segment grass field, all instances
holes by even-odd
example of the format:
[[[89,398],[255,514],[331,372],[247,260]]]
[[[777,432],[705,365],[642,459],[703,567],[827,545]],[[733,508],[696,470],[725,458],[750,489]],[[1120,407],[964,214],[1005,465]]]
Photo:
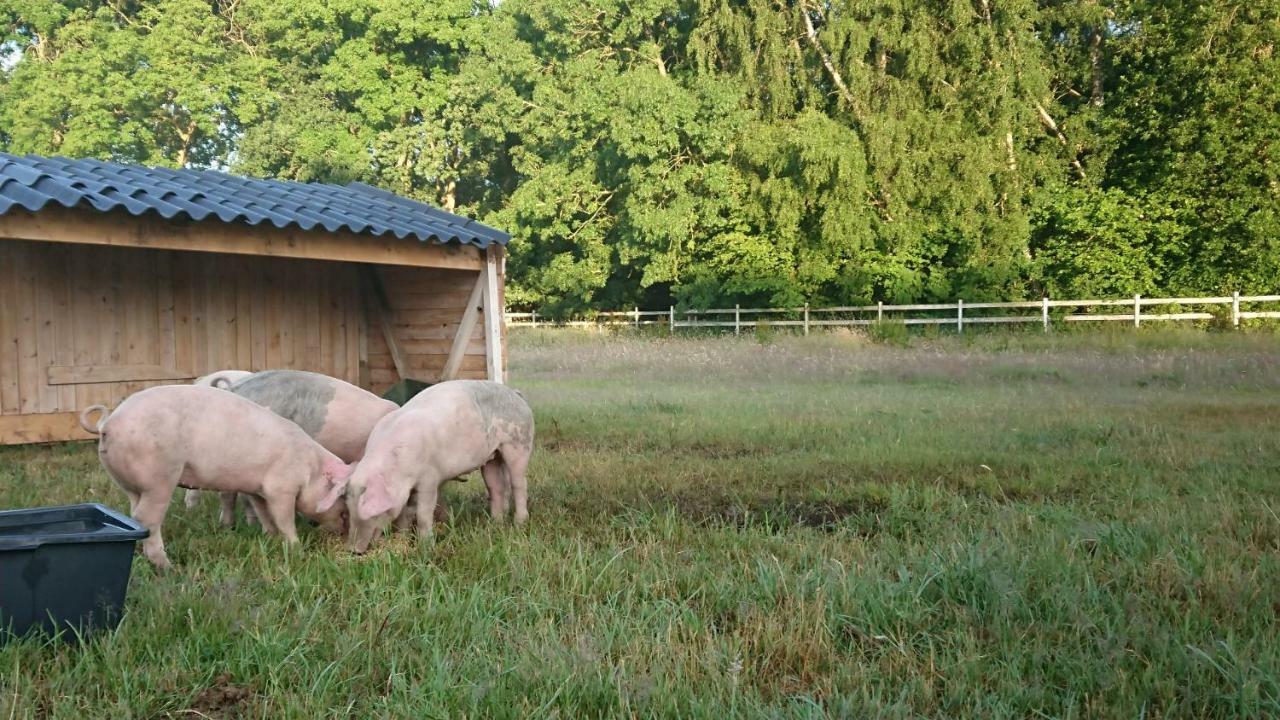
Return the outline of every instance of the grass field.
[[[643,339],[560,332],[512,333],[511,382],[528,395],[540,425],[530,484],[531,523],[523,530],[494,526],[485,516],[482,483],[450,487],[451,522],[431,547],[399,535],[360,558],[312,530],[293,551],[247,527],[220,530],[212,497],[193,514],[174,503],[165,540],[178,572],[161,577],[136,558],[127,615],[119,630],[79,647],[28,640],[0,648],[0,717],[430,717],[434,718],[617,717],[1274,717],[1280,714],[1280,341],[1275,335],[1165,331],[916,339],[910,347],[885,347],[848,334],[778,339],[765,346],[750,338]],[[87,446],[0,449],[0,507],[96,500],[128,508]]]

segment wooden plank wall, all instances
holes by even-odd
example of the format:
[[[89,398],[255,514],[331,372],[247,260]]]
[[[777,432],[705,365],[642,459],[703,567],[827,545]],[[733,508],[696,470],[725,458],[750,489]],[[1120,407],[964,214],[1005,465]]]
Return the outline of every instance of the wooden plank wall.
[[[477,276],[474,272],[396,267],[385,267],[378,270],[390,304],[394,333],[406,357],[413,378],[434,382],[443,368]],[[370,305],[367,326],[376,329],[368,334],[368,362],[370,386],[374,392],[381,393],[398,380],[390,352],[377,326],[376,318]],[[477,323],[458,375],[459,379],[484,379],[486,375],[483,324]]]
[[[359,266],[350,263],[0,240],[0,416],[71,413],[98,402],[112,407],[131,393],[151,385],[181,381],[221,369],[297,368],[320,372],[381,391],[397,380],[381,333],[369,333],[368,304]],[[397,330],[417,378],[437,380],[476,272],[382,266]],[[0,425],[0,443],[59,438],[60,429],[36,435],[14,431],[16,418],[11,417]],[[463,378],[484,376],[483,337],[477,332],[463,369]],[[74,423],[64,418],[43,423],[61,429]],[[98,382],[76,382],[85,377],[105,380]]]

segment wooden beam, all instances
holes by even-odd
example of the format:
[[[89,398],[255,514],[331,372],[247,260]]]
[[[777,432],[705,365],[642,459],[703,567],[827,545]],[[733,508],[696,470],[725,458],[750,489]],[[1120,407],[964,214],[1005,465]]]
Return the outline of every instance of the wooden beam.
[[[78,412],[63,412],[61,413],[6,415],[0,415],[0,445],[12,445],[45,442],[55,442],[71,440],[93,439],[95,436],[85,432],[78,424]]]
[[[455,335],[444,367],[441,373],[440,381],[452,380],[456,377],[462,363],[480,313],[480,309],[486,282],[486,272],[478,273],[460,323]]]
[[[409,378],[409,365],[395,335],[391,308],[387,298],[384,286],[376,268],[366,268],[365,277],[372,295],[373,309],[378,321],[384,340],[388,347],[397,375],[403,380]]]
[[[123,211],[100,213],[84,209],[48,208],[36,213],[16,211],[0,216],[0,238],[22,240],[235,254],[467,270],[480,270],[483,266],[482,250],[469,245],[428,243],[389,236],[366,236],[344,231],[281,229],[268,225],[251,226],[212,220],[200,222],[164,219],[154,216],[135,217]]]
[[[195,375],[189,371],[176,370],[155,365],[135,364],[129,365],[49,366],[47,370],[47,381],[49,385],[66,385],[163,380],[181,381],[195,379]]]
[[[503,362],[502,327],[504,311],[500,298],[499,275],[498,269],[502,258],[502,246],[490,245],[486,252],[484,272],[485,280],[484,303],[484,314],[487,366],[487,374],[489,379],[496,382],[504,382]]]

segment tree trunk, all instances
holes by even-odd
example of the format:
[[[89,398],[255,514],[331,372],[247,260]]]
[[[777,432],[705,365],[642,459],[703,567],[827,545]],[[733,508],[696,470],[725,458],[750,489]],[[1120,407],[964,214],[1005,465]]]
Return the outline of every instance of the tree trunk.
[[[184,169],[188,163],[190,149],[197,132],[197,124],[192,120],[187,126],[185,130],[179,129],[177,133],[182,143],[176,158],[177,166]]]
[[[831,80],[837,88],[841,96],[850,107],[856,119],[860,121],[865,117],[865,113],[860,104],[847,86],[841,74],[834,64],[829,54],[821,44],[807,8],[802,6],[799,10],[804,22],[806,31],[806,36],[817,53]]]
[[[1035,105],[1040,121],[1058,140],[1064,147],[1069,144],[1065,135],[1054,120],[1049,114],[1042,104],[1036,101]],[[1073,153],[1070,163],[1073,168],[1081,179],[1085,179],[1087,175],[1082,165]]]
[[[1092,82],[1091,103],[1097,107],[1102,107],[1104,103],[1103,91],[1102,42],[1102,30],[1094,27],[1091,31],[1090,44],[1090,60],[1092,76]]]
[[[456,180],[452,178],[444,182],[442,191],[440,193],[442,209],[448,212],[454,212],[456,205],[456,195],[457,185]]]

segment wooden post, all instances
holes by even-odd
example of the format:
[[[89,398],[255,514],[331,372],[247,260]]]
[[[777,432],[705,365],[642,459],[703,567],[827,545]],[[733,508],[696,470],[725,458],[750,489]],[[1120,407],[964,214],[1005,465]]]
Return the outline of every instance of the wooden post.
[[[531,326],[536,327],[537,323],[537,315],[536,310],[531,312],[531,316],[530,320]]]
[[[877,301],[877,322],[883,322],[883,301]]]
[[[504,382],[503,364],[502,327],[503,309],[501,305],[498,281],[498,269],[502,252],[501,246],[495,244],[488,247],[485,254],[484,281],[484,317],[487,376],[489,380],[500,383]]]
[[[467,305],[455,334],[451,348],[440,376],[441,381],[451,380],[455,378],[460,368],[480,314],[480,308],[483,301],[486,278],[486,272],[479,272],[470,294]]]
[[[1238,328],[1240,320],[1240,313],[1239,304],[1240,292],[1234,291],[1232,298],[1232,321],[1233,327]]]
[[[809,307],[809,303],[804,304],[804,335],[809,335],[810,326]]]
[[[963,334],[963,300],[958,298],[957,307],[957,330],[958,334]]]
[[[1042,301],[1042,316],[1043,330],[1046,334],[1049,330],[1049,299],[1045,296]]]
[[[740,304],[735,303],[735,335],[740,335],[741,328],[740,313]]]
[[[1135,294],[1134,299],[1134,315],[1133,319],[1135,328],[1139,327],[1140,323],[1140,294]]]
[[[674,306],[669,306],[669,330],[670,334],[674,335],[675,323],[675,315]]]
[[[634,306],[634,327],[639,328],[640,322],[640,314],[638,306]]]

